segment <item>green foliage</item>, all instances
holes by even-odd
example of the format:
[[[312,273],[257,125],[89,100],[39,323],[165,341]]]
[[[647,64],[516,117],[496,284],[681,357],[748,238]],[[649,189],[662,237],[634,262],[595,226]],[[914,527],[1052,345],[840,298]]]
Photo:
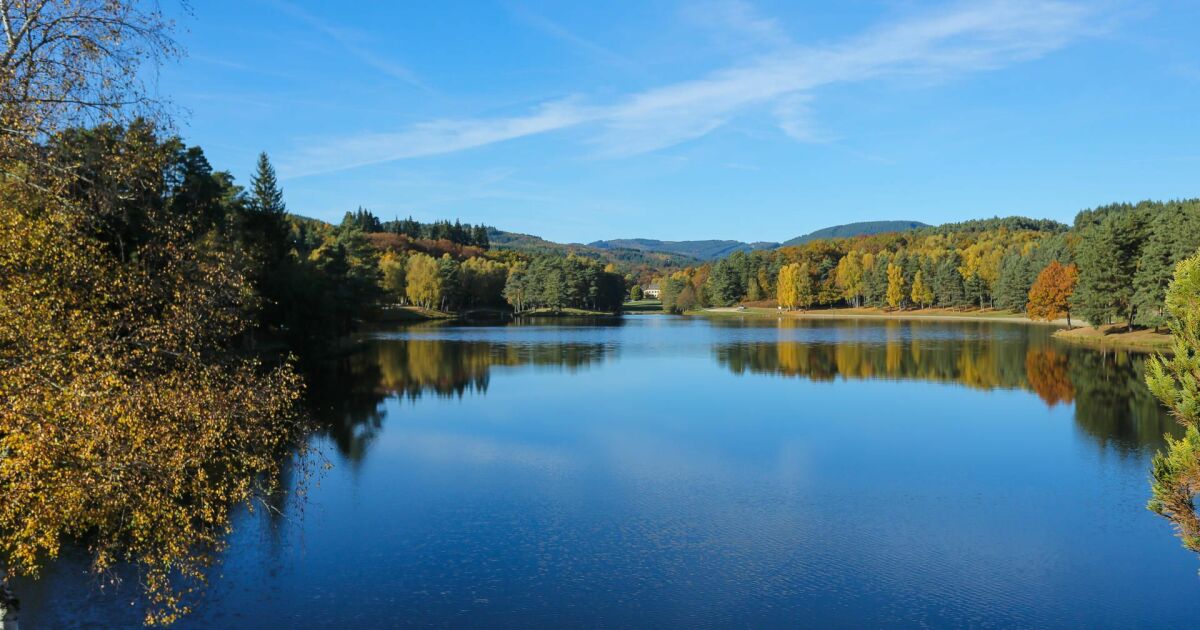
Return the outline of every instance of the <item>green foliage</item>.
[[[739,252],[714,264],[708,278],[707,285],[708,297],[712,304],[718,306],[728,306],[736,303],[745,295],[746,287],[746,255]]]
[[[662,311],[669,313],[681,313],[688,310],[689,306],[694,306],[695,298],[695,293],[687,279],[683,277],[673,277],[667,279],[661,283],[661,291]],[[693,304],[689,305],[687,298],[682,301],[679,298],[684,295],[684,291],[691,289],[690,299]]]
[[[1143,216],[1136,212],[1117,212],[1102,215],[1098,223],[1089,225],[1082,230],[1076,256],[1080,272],[1079,283],[1073,299],[1074,310],[1095,327],[1123,317],[1132,322],[1135,309],[1133,279],[1138,265],[1141,246],[1145,236]]]
[[[883,221],[859,222],[825,228],[783,242],[784,247],[802,245],[811,241],[856,237],[888,233],[903,232],[929,226],[917,221]]]
[[[1165,305],[1175,343],[1173,356],[1154,356],[1148,363],[1146,382],[1150,390],[1187,429],[1182,440],[1168,439],[1167,452],[1155,455],[1152,467],[1152,498],[1148,507],[1153,511],[1168,518],[1174,523],[1185,546],[1200,553],[1200,521],[1195,510],[1194,499],[1200,488],[1200,359],[1200,254],[1178,263],[1166,295]]]
[[[519,311],[540,308],[559,310],[570,308],[597,311],[618,312],[627,295],[624,277],[590,259],[573,256],[540,255],[531,257],[529,261],[513,267],[509,273],[502,292],[506,301]]]

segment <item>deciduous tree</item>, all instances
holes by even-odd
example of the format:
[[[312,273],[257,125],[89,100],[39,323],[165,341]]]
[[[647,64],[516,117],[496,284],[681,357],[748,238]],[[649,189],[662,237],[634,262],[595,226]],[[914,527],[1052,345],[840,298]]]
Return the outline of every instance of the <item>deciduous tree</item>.
[[[1051,321],[1064,316],[1068,319],[1068,328],[1071,328],[1071,298],[1078,282],[1078,273],[1075,265],[1062,265],[1057,261],[1053,261],[1040,272],[1028,294],[1027,313],[1032,320]]]
[[[905,297],[905,282],[902,269],[899,265],[889,263],[886,269],[887,285],[886,296],[887,304],[893,308],[897,308],[902,305]]]

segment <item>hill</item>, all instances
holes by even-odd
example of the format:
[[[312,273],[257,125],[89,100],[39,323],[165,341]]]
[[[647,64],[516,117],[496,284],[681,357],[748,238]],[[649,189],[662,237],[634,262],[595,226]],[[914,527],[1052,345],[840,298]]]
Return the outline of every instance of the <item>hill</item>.
[[[840,238],[869,235],[892,232],[900,232],[929,226],[921,222],[913,221],[892,220],[886,221],[859,222],[828,227],[788,240],[781,245],[786,246],[794,246],[821,239]]]
[[[551,241],[532,235],[504,231],[491,228],[488,233],[489,241],[494,248],[514,250],[528,253],[553,254],[567,255],[573,253],[577,255],[610,262],[620,262],[635,265],[644,264],[654,266],[684,266],[700,262],[699,258],[674,252],[624,247],[599,247],[575,243],[564,244]]]
[[[700,260],[712,260],[724,257],[738,251],[752,251],[758,249],[772,249],[778,247],[778,243],[759,242],[755,243],[747,243],[731,240],[664,241],[652,239],[635,238],[594,241],[587,246],[605,250],[617,250],[621,249],[654,252],[665,252],[689,257]]]

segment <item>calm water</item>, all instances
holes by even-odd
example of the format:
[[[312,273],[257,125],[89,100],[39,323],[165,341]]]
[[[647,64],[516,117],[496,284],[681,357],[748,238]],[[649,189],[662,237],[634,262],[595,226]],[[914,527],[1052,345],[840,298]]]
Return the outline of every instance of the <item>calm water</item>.
[[[1200,560],[1180,547],[1168,524],[1146,510],[1148,459],[1172,426],[1140,382],[1140,358],[1061,346],[1042,328],[987,323],[728,321],[643,316],[597,325],[554,323],[482,327],[432,325],[374,335],[362,352],[327,366],[312,394],[325,428],[312,440],[334,467],[321,476],[302,509],[291,505],[283,518],[244,513],[199,610],[180,627],[257,627],[520,626],[1191,626],[1200,615]],[[37,583],[22,583],[25,627],[137,625],[134,590],[99,592],[69,555]]]

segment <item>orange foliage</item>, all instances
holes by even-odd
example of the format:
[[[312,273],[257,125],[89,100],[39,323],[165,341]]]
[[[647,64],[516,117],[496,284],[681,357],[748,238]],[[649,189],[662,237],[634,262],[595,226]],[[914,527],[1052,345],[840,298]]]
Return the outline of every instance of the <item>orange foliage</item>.
[[[1073,293],[1078,279],[1078,270],[1074,264],[1063,266],[1057,261],[1052,261],[1037,277],[1028,295],[1027,311],[1030,318],[1035,320],[1050,321],[1064,316],[1070,317],[1069,299]]]

